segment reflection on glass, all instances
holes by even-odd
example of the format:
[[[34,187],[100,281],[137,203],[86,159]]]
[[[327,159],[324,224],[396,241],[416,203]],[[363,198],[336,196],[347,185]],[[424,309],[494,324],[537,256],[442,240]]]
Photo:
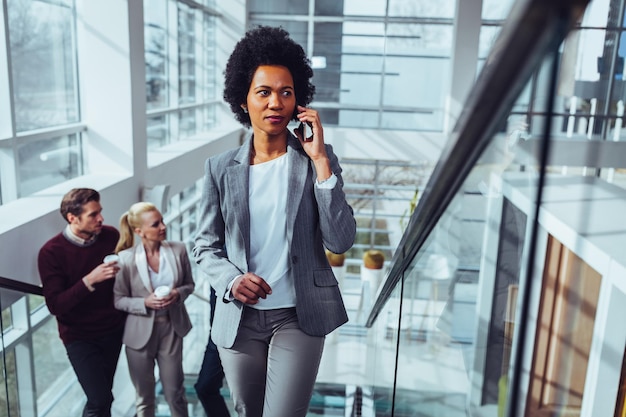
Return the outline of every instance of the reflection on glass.
[[[479,38],[479,45],[478,56],[479,60],[483,60],[487,58],[487,56],[494,44],[501,30],[501,26],[481,26]]]
[[[198,196],[198,192],[196,184],[191,185],[193,186],[188,187],[182,191],[181,190],[180,197],[180,203],[184,205],[186,203],[197,200]]]
[[[147,128],[148,150],[156,149],[163,146],[168,143],[169,143],[170,139],[168,123],[168,119],[169,119],[167,115],[156,116],[148,117],[147,122]]]
[[[404,361],[410,358],[398,358],[396,349],[401,334],[400,309],[403,289],[403,285],[398,285],[393,292],[375,327],[371,329],[366,346],[368,350],[366,357],[372,358],[368,363],[369,370],[366,375],[364,386],[364,395],[372,399],[373,416],[384,417],[395,415],[419,415],[411,411],[412,398],[403,398],[403,394],[407,394],[415,389],[413,388],[407,391],[407,387],[398,385],[394,374],[399,370],[398,361]],[[402,367],[411,367],[412,362],[402,362]]]
[[[326,16],[342,16],[344,12],[344,6],[343,2],[338,1],[334,0],[315,0],[315,12],[314,10],[315,15]]]
[[[357,231],[355,242],[352,247],[346,254],[347,259],[362,259],[365,251],[374,248],[382,251],[386,259],[391,260],[393,250],[410,217],[412,210],[412,198],[416,201],[420,190],[424,187],[427,179],[432,171],[434,163],[424,162],[419,163],[394,161],[372,160],[363,160],[342,159],[343,176],[348,202],[353,209],[357,225]],[[347,265],[350,272],[359,272],[360,268],[356,265]]]
[[[326,23],[323,19],[314,20],[314,31],[308,34],[306,22],[296,22],[278,15],[286,13],[285,4],[273,11],[277,17],[265,20],[260,13],[253,14],[249,27],[259,24],[284,27],[298,43],[306,47],[312,43],[314,51],[308,51],[315,74],[313,81],[316,87],[315,102],[320,103],[317,110],[324,113],[324,124],[364,128],[382,128],[439,131],[443,128],[443,109],[449,77],[451,47],[453,43],[453,29],[454,1],[448,0],[441,2],[395,0],[390,2],[387,9],[384,2],[369,1],[361,2],[344,2],[343,15],[382,17],[377,21],[371,18],[366,21],[350,20]],[[315,16],[341,16],[341,10],[327,2],[315,2]],[[424,19],[425,23],[397,23],[383,19],[386,15],[405,18]],[[338,109],[331,103],[339,103]]]
[[[306,22],[298,22],[291,20],[262,19],[258,17],[251,17],[249,23],[249,27],[253,27],[256,25],[261,25],[278,26],[282,27],[289,32],[291,38],[296,42],[304,47],[306,52],[308,26]],[[297,3],[295,2],[290,2],[289,4]],[[274,2],[268,2],[269,5]]]
[[[144,15],[145,23],[144,30],[146,77],[146,98],[148,110],[167,107],[168,103],[168,97],[167,58],[168,54],[167,35],[167,2],[156,0],[146,0],[144,3]]]
[[[380,123],[380,127],[403,130],[440,131],[443,123],[443,109],[432,109],[434,110],[414,111],[415,112],[407,111],[400,112],[388,111],[382,114]]]
[[[76,122],[79,118],[78,95],[76,82],[77,78],[75,55],[74,11],[72,2],[68,0],[49,2],[26,0],[9,0],[7,9],[9,34],[16,129],[19,132]]]
[[[360,71],[352,73],[343,73],[340,78],[341,87],[340,91],[335,90],[335,95],[339,94],[339,100],[342,105],[346,107],[353,105],[378,107],[381,99],[381,93],[383,86],[383,78],[381,73],[369,73],[369,71]],[[340,110],[342,119],[348,119],[344,122],[354,126],[359,126],[357,121],[348,122],[352,110],[348,108]],[[350,57],[345,57],[344,61],[350,66],[354,66],[360,61],[359,57],[352,56]],[[376,117],[371,121],[366,123],[365,127],[376,121]],[[378,113],[375,109],[372,113]],[[371,127],[377,127],[374,123]],[[369,113],[366,110],[362,113]],[[367,85],[367,89],[362,87]]]
[[[334,95],[339,94],[339,102],[345,105],[358,105],[378,107],[380,103],[381,90],[383,85],[382,74],[385,63],[385,52],[384,25],[379,23],[360,23],[346,22],[343,27],[344,34],[341,40],[341,45],[337,45],[337,53],[341,53],[339,85],[334,89]],[[340,124],[350,126],[358,126],[360,121],[350,119],[353,114],[350,109],[340,111]],[[364,119],[362,127],[375,127],[378,117],[370,117],[369,121]],[[333,90],[332,84],[328,90]],[[366,113],[362,114],[367,118]]]
[[[428,0],[389,0],[389,10],[388,15],[390,16],[432,18],[450,18],[454,17],[455,8],[456,2],[453,0],[442,0],[435,2]]]
[[[387,73],[384,80],[383,103],[388,106],[409,106],[427,108],[443,108],[445,94],[449,89],[449,59],[413,57],[387,57],[386,62],[386,69]],[[416,70],[425,76],[415,81]]]
[[[181,139],[192,136],[196,133],[196,109],[188,109],[179,112],[179,139]]]
[[[483,0],[482,5],[482,18],[486,20],[503,20],[507,18],[510,10],[515,0]]]
[[[308,14],[308,1],[276,1],[256,0],[248,1],[247,8],[248,13],[266,13],[270,14],[277,13],[292,15],[295,14]]]
[[[492,306],[488,328],[488,336],[486,348],[486,356],[490,360],[485,364],[484,381],[482,392],[482,404],[497,404],[503,390],[501,387],[508,382],[508,373],[511,362],[510,354],[512,346],[513,332],[515,326],[514,313],[517,307],[517,292],[519,285],[522,259],[521,255],[526,237],[525,232],[527,225],[527,216],[508,200],[504,199],[502,203],[502,210],[500,230],[500,244],[497,254],[498,261],[493,286]]]
[[[147,127],[148,150],[154,150],[174,141],[190,137],[201,131],[208,131],[216,125],[214,104],[203,104],[216,99],[215,42],[215,17],[183,2],[176,2],[176,23],[173,28],[168,28],[168,2],[157,0],[148,0],[144,7],[146,22],[145,30],[146,56],[147,110],[154,115],[148,114]],[[173,65],[176,69],[176,79],[171,81],[168,69]],[[174,103],[168,97],[168,90],[175,91]],[[182,110],[178,107],[189,107],[190,103],[199,106]],[[176,83],[176,88],[172,88],[171,82]],[[155,109],[162,110],[158,112],[150,112]]]
[[[65,350],[59,337],[56,320],[53,317],[33,333],[33,344],[36,378],[36,385],[39,396],[43,395],[53,384],[56,379],[66,371],[70,371],[68,374],[68,380],[74,379],[71,370],[71,366],[67,357]]]
[[[406,24],[395,24],[391,23],[387,26],[386,53],[393,55],[443,57],[450,57],[453,43],[453,25]]]
[[[204,84],[202,87],[202,97],[205,102],[213,100],[216,98],[216,90],[215,86],[216,82],[217,72],[215,68],[215,54],[216,36],[215,32],[216,24],[216,17],[206,14],[205,13],[203,20],[203,32],[204,36],[203,43],[203,57],[202,72],[204,76]]]
[[[28,142],[18,146],[19,192],[21,197],[25,197],[43,189],[84,174],[84,169],[82,163],[82,147],[79,133],[66,136]]]
[[[203,107],[201,122],[201,126],[203,131],[208,131],[213,128],[217,125],[216,114],[216,105],[214,104]]]
[[[422,251],[416,256],[407,274],[404,284],[398,329],[400,342],[399,349],[398,387],[402,389],[396,395],[395,404],[410,408],[413,415],[424,415],[442,417],[465,417],[465,405],[469,388],[467,356],[471,350],[474,335],[468,329],[474,328],[474,317],[476,274],[469,271],[459,270],[459,250],[452,242],[458,243],[459,236],[467,231],[460,230],[458,220],[451,214],[446,214],[429,239]],[[453,205],[458,209],[460,201]]]
[[[344,15],[376,16],[383,17],[386,13],[386,6],[385,2],[378,0],[344,0]]]
[[[2,327],[0,330],[4,333],[12,328],[12,320],[11,307],[9,306],[7,307],[2,309],[1,316],[2,323]]]
[[[18,390],[16,376],[17,375],[15,359],[15,352],[13,349],[9,350],[2,349],[3,360],[0,363],[0,370],[6,378],[0,378],[0,415],[7,416],[20,416],[17,391]]]
[[[184,237],[186,239],[191,236],[192,236],[193,232],[197,229],[198,224],[197,223],[197,212],[195,208],[193,208],[188,211],[188,220],[187,218],[188,226],[188,235]]]
[[[66,351],[59,337],[56,319],[52,317],[32,333],[32,343],[34,366],[36,395],[38,412],[42,415],[67,416],[76,415],[76,410],[81,408],[84,403],[84,395],[76,379],[74,372],[67,356]]]
[[[343,26],[343,36],[341,39],[341,53],[348,54],[382,55],[385,51],[385,43],[384,32],[378,32],[384,29],[383,23],[370,23],[346,22]]]
[[[341,35],[342,27],[342,23],[316,23],[314,27],[314,37],[313,56],[321,63],[317,64],[313,61],[314,77],[312,81],[316,88],[315,99],[319,101],[339,103],[341,69],[346,70],[342,65]]]
[[[195,39],[195,23],[194,10],[180,2],[178,5],[178,46],[179,80],[179,104],[194,103],[196,96],[196,55],[195,50],[196,46]]]
[[[31,314],[36,311],[43,307],[45,305],[45,301],[44,297],[30,294],[27,295],[29,308],[28,310]]]

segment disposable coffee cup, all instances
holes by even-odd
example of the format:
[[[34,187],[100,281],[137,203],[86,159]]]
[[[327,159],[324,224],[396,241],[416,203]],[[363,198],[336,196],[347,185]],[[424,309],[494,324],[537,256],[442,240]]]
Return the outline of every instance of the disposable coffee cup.
[[[106,256],[105,257],[103,261],[105,263],[107,263],[115,261],[115,262],[119,261],[119,256],[116,254],[110,254]]]
[[[154,291],[156,297],[161,298],[166,296],[169,295],[169,294],[171,290],[169,286],[158,286]]]

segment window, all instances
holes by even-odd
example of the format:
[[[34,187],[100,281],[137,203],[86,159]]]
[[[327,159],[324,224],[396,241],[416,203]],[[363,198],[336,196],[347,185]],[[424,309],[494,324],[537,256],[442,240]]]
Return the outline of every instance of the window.
[[[257,25],[283,26],[293,39],[304,47],[312,63],[314,71],[313,85],[317,86],[313,106],[319,111],[325,125],[345,127],[432,131],[443,130],[445,97],[448,93],[449,76],[455,2],[450,0],[440,2],[393,0],[385,8],[385,2],[377,1],[339,3],[326,1],[315,1],[312,13],[306,1],[295,5],[279,2],[271,3],[253,2],[250,8],[249,22],[251,27]]]
[[[84,170],[81,134],[80,117],[76,47],[75,13],[73,0],[44,1],[40,0],[8,0],[6,11],[8,41],[6,81],[8,95],[1,99],[11,104],[2,118],[8,118],[11,122],[2,121],[2,136],[0,140],[0,203],[6,203],[83,174]]]
[[[148,150],[154,150],[176,141],[191,137],[215,126],[214,107],[216,103],[215,94],[215,19],[216,13],[201,2],[185,1],[147,0],[144,8],[145,36],[146,84]]]
[[[72,123],[79,121],[75,40],[73,4],[71,0],[53,2],[30,0],[8,0],[8,18],[13,96],[14,101],[16,132],[22,132]]]

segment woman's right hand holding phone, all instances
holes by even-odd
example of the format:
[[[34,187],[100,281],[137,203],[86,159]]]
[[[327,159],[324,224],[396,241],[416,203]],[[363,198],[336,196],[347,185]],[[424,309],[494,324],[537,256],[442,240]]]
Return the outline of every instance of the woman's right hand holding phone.
[[[322,125],[317,111],[313,109],[298,105],[297,108],[299,112],[296,116],[300,122],[311,127],[312,135],[308,137],[300,133],[298,128],[294,132],[298,138],[304,150],[313,162],[315,166],[318,181],[323,181],[329,178],[332,174],[330,167],[330,162],[328,158],[324,144],[323,131]],[[306,132],[306,128],[303,130]]]

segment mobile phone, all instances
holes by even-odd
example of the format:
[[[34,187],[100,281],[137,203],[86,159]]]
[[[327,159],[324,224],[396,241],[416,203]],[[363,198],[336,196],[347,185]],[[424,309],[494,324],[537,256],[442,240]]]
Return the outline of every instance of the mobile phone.
[[[307,137],[305,135],[306,131],[305,126],[303,122],[300,122],[299,127],[298,125],[298,130],[300,134],[303,139]]]
[[[304,141],[311,141],[312,139],[312,134],[310,138],[308,137],[307,132],[306,126],[308,123],[301,122],[299,126],[298,125],[298,129]]]

